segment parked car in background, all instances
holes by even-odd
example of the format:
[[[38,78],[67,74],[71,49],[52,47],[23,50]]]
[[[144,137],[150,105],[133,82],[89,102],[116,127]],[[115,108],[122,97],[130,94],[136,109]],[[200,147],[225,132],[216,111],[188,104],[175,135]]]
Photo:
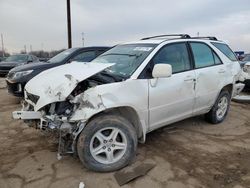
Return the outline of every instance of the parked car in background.
[[[24,87],[27,82],[35,76],[42,72],[42,71],[55,67],[74,61],[83,62],[88,62],[92,60],[107,50],[111,48],[109,47],[85,47],[81,48],[72,48],[64,51],[58,54],[46,62],[42,62],[34,64],[30,64],[18,67],[16,67],[9,72],[6,78],[7,86],[9,93],[10,93],[15,96],[19,97],[23,97],[24,95]]]
[[[42,62],[46,62],[51,58],[39,58],[39,61]]]
[[[6,58],[7,57],[0,57],[0,62],[4,61]]]
[[[243,71],[246,72],[246,78],[244,82],[243,82],[245,85],[245,90],[250,90],[250,74],[247,74],[248,69],[250,69],[249,65],[250,61],[250,54],[246,54],[245,56],[240,63],[241,66]]]
[[[6,76],[11,69],[17,66],[24,65],[26,64],[39,62],[39,60],[36,56],[27,54],[20,54],[16,55],[12,55],[10,56],[0,63],[0,76]]]
[[[59,139],[59,154],[64,152],[77,154],[84,165],[91,170],[106,172],[120,169],[130,163],[135,156],[138,142],[145,142],[146,134],[154,130],[172,123],[194,116],[204,114],[207,121],[214,124],[221,123],[227,116],[232,96],[238,94],[245,85],[238,82],[241,70],[240,66],[235,55],[226,43],[219,41],[214,37],[191,37],[186,34],[181,35],[165,35],[146,38],[133,42],[117,45],[94,60],[87,64],[75,63],[63,65],[41,73],[28,82],[25,87],[25,100],[22,111],[13,111],[13,118],[33,121],[41,130],[54,131],[61,135]]]

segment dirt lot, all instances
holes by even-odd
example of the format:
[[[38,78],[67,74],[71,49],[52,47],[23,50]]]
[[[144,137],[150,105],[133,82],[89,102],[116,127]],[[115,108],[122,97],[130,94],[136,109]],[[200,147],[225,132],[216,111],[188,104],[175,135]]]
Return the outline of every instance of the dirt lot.
[[[175,128],[164,128],[151,133],[147,137],[146,144],[139,145],[137,156],[133,165],[146,161],[156,162],[156,166],[146,175],[122,187],[142,187],[147,188],[165,187],[169,188],[200,187],[233,187],[237,188],[244,187],[250,187],[250,105],[233,103],[228,117],[225,122],[219,125],[212,125],[205,122],[202,117],[196,117],[175,124],[170,126]],[[89,171],[83,167],[79,160],[71,156],[65,156],[60,162],[56,158],[56,154],[57,146],[39,131],[28,127],[20,121],[14,121],[11,117],[11,112],[21,107],[19,101],[15,98],[8,95],[3,83],[3,79],[0,79],[0,158],[0,188],[39,187],[64,188],[64,187],[73,188],[78,188],[80,181],[84,182],[87,188],[92,188],[119,187],[114,178],[112,173],[96,173]]]

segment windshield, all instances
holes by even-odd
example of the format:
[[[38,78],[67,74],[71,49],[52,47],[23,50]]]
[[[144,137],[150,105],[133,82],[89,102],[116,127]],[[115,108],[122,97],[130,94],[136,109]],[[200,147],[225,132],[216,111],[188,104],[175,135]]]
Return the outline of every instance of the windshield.
[[[7,58],[6,59],[5,61],[8,62],[26,62],[28,58],[28,56],[26,55],[13,55]]]
[[[129,78],[133,73],[140,65],[156,46],[155,44],[126,44],[124,45],[119,45],[106,52],[100,56],[96,58],[93,62],[98,63],[112,63],[116,64],[106,69],[107,73],[119,76],[126,78]]]
[[[67,58],[78,49],[76,48],[71,48],[69,49],[64,51],[58,54],[49,60],[48,63],[58,63],[66,59]]]
[[[250,61],[250,55],[246,55],[248,56],[244,57],[242,61]]]

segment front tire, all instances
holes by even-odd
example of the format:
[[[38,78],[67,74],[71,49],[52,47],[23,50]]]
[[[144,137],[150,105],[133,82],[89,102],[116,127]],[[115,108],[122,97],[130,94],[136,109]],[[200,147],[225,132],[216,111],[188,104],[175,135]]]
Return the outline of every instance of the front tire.
[[[80,159],[83,164],[89,169],[95,171],[104,172],[108,172],[117,170],[124,167],[130,163],[134,157],[136,153],[137,145],[137,136],[136,132],[134,128],[129,121],[122,117],[114,115],[103,115],[105,116],[100,116],[90,121],[81,133],[77,142],[77,151]]]
[[[205,119],[209,122],[213,124],[217,124],[223,122],[227,115],[230,105],[230,101],[231,97],[230,93],[226,90],[223,90],[219,95],[214,105],[210,111],[206,114],[205,115]]]

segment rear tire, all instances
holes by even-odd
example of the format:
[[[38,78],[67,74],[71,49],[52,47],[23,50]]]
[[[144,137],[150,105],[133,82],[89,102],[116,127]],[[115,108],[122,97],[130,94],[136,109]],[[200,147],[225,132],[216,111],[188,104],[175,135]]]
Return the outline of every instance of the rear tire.
[[[214,105],[210,111],[206,114],[205,115],[205,119],[209,122],[213,124],[217,124],[223,122],[227,115],[230,105],[230,100],[231,96],[229,92],[227,90],[223,90],[219,95]]]
[[[115,115],[103,115],[105,116],[100,116],[90,121],[87,125],[83,130],[80,135],[77,142],[77,149],[78,155],[82,163],[89,169],[94,171],[105,172],[115,171],[124,167],[130,163],[134,157],[136,153],[137,145],[137,136],[136,132],[134,128],[128,120],[122,117]]]

